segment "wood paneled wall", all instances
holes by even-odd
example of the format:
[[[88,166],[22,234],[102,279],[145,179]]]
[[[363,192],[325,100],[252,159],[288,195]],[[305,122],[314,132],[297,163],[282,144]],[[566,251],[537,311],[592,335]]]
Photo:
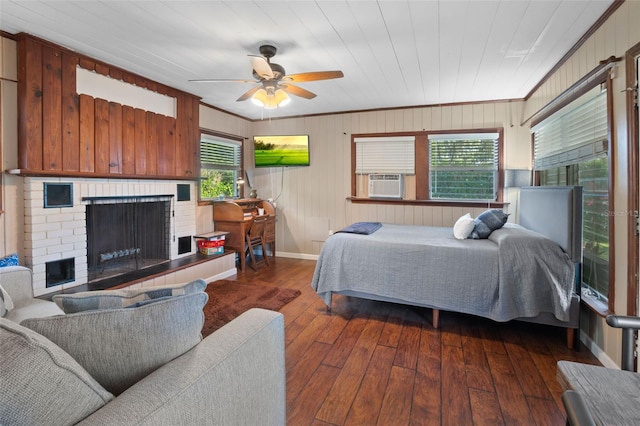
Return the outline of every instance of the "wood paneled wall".
[[[22,33],[18,38],[18,91],[19,95],[18,160],[21,173],[27,175],[41,175],[173,179],[196,179],[199,173],[199,98],[146,79]],[[76,69],[78,65],[85,69],[175,98],[177,106],[175,118],[85,95],[78,95],[76,91]]]

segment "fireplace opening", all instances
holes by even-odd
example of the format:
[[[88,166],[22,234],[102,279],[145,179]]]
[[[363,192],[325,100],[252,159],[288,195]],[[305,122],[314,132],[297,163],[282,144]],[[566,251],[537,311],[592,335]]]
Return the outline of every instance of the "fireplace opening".
[[[46,278],[45,285],[47,288],[75,281],[75,258],[68,258],[60,260],[47,262],[45,264]]]
[[[170,229],[171,195],[165,196],[105,197],[85,198],[89,203],[86,208],[88,283],[125,274],[169,261],[170,257]]]

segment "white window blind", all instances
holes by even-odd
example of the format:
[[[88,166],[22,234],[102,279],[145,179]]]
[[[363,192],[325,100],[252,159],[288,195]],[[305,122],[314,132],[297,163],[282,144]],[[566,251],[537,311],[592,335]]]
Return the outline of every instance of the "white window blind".
[[[499,161],[498,143],[499,139],[499,133],[471,133],[467,134],[451,134],[429,135],[430,199],[459,199],[494,200],[497,195],[497,176]]]
[[[202,168],[226,170],[239,170],[241,167],[241,144],[238,142],[214,138],[207,135],[202,135],[200,144],[201,154],[201,164]]]
[[[369,137],[355,138],[354,141],[356,145],[356,174],[385,173],[415,174],[415,136],[399,136],[397,137]]]
[[[534,136],[534,169],[542,170],[574,164],[590,159],[601,157],[607,154],[608,141],[607,102],[606,91],[596,87],[573,103],[533,127],[532,132]]]

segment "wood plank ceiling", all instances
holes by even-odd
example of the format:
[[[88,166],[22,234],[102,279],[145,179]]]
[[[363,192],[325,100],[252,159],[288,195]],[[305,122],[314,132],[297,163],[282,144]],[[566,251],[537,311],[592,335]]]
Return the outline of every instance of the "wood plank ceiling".
[[[43,1],[0,0],[0,30],[12,34],[26,32],[173,87],[202,97],[203,102],[250,119],[259,119],[264,116],[279,117],[335,112],[475,101],[524,98],[605,12],[614,0],[435,1],[165,1]],[[257,54],[261,44],[272,44],[279,49],[273,61],[284,66],[288,74],[329,70],[343,70],[343,79],[300,83],[301,87],[318,94],[312,101],[294,96],[289,106],[265,112],[249,101],[237,102],[237,98],[256,84],[252,83],[192,83],[189,79],[253,79],[248,54]]]

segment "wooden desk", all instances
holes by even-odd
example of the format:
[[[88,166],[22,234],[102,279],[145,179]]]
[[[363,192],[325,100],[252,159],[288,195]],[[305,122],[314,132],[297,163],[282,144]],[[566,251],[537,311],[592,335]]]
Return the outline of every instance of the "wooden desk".
[[[245,237],[251,226],[254,217],[258,215],[258,208],[264,208],[264,214],[269,216],[266,227],[265,235],[267,244],[270,248],[271,256],[275,257],[276,244],[275,231],[276,214],[274,206],[268,201],[259,199],[237,199],[213,204],[213,220],[216,231],[222,231],[230,233],[226,236],[225,246],[236,251],[238,254],[241,272],[245,270]]]

